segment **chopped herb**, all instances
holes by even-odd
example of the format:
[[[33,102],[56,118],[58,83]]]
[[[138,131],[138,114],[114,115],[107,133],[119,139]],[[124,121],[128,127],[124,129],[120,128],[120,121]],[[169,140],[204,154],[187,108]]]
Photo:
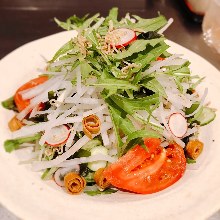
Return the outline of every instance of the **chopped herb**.
[[[191,158],[187,157],[186,160],[187,164],[192,164],[196,163],[196,160],[195,160]]]
[[[111,194],[116,192],[119,190],[110,189],[106,189],[108,190],[100,191],[99,190],[93,191],[87,191],[83,192],[90,196],[102,195],[107,194]]]

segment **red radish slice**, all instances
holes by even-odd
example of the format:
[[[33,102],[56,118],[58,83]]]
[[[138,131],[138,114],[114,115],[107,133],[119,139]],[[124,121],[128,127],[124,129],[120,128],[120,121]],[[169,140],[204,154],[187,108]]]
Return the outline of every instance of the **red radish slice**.
[[[54,176],[54,180],[57,185],[61,187],[65,186],[64,185],[63,176],[61,174],[61,168],[60,168],[55,172]]]
[[[174,113],[170,115],[168,123],[170,130],[174,136],[178,137],[179,138],[183,137],[186,134],[188,127],[186,118],[180,113]]]
[[[67,173],[72,172],[79,173],[80,167],[79,165],[75,165],[74,167],[62,168],[57,169],[57,170],[54,174],[54,180],[57,185],[61,187],[65,186],[64,185],[64,177]]]
[[[54,147],[58,146],[65,143],[69,137],[70,133],[70,130],[68,126],[66,125],[62,125],[54,127],[51,129],[50,136],[47,138],[46,143],[47,144]]]
[[[111,42],[111,44],[117,48],[119,48],[124,47],[128,45],[135,40],[136,40],[137,37],[135,32],[133,30],[125,28],[120,28],[113,30],[110,34],[112,44]]]

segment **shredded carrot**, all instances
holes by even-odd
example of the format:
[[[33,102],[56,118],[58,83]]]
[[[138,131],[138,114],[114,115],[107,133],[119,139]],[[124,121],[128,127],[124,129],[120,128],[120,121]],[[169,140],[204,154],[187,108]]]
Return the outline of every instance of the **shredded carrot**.
[[[83,130],[86,135],[91,139],[92,139],[92,134],[97,134],[100,130],[101,124],[99,118],[95,115],[90,115],[88,116],[83,118]]]
[[[69,193],[73,195],[78,194],[82,192],[86,185],[86,180],[82,177],[76,173],[72,172],[69,173],[64,176],[64,184],[67,191]]]

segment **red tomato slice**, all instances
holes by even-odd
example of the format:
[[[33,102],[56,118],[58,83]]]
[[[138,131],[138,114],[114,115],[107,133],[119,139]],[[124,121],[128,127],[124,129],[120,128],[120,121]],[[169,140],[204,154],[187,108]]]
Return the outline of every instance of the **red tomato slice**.
[[[166,150],[160,146],[160,140],[155,138],[149,138],[144,140],[148,150],[146,150],[138,145],[129,151],[116,162],[110,165],[105,169],[104,174],[105,178],[114,186],[122,189],[137,193],[148,194],[160,191],[168,187],[176,182],[183,174],[186,168],[186,161],[183,149],[177,144],[173,144],[166,148]]]
[[[14,100],[19,112],[26,108],[30,103],[30,99],[28,99],[24,100],[21,95],[20,92],[34,87],[38,85],[43,83],[48,80],[48,76],[40,76],[40,77],[33,79],[21,86],[16,92],[14,98]]]

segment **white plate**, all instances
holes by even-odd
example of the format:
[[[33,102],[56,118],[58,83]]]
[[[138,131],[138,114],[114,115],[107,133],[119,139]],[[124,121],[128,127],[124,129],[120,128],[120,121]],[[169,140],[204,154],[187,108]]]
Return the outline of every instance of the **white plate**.
[[[202,129],[201,138],[205,143],[205,150],[198,170],[187,170],[183,178],[168,189],[156,194],[150,195],[139,195],[124,193],[118,193],[109,195],[90,197],[86,195],[74,196],[69,195],[63,191],[51,181],[44,182],[40,178],[40,174],[31,172],[27,166],[17,164],[19,160],[15,153],[9,154],[4,152],[3,145],[4,140],[10,137],[10,133],[7,127],[7,123],[14,114],[0,107],[0,132],[1,136],[0,161],[0,202],[22,219],[41,220],[51,219],[55,220],[82,219],[88,219],[90,218],[98,220],[109,219],[133,219],[137,220],[142,219],[179,219],[203,219],[211,215],[220,208],[220,137],[219,132],[220,126],[220,122],[218,114],[213,123]],[[25,45],[17,49],[1,60],[0,65],[1,76],[0,87],[0,99],[1,101],[13,95],[17,87],[30,79],[38,75],[37,68],[44,68],[45,65],[42,56],[49,59],[59,47],[74,35],[74,32],[64,32],[43,38]],[[219,94],[220,96],[220,74],[217,69],[210,65],[207,61],[190,51],[172,42],[168,41],[173,52],[182,54],[192,62],[191,66],[194,73],[207,77],[201,88],[209,87],[209,91],[208,98],[212,103],[215,108],[220,109]]]

